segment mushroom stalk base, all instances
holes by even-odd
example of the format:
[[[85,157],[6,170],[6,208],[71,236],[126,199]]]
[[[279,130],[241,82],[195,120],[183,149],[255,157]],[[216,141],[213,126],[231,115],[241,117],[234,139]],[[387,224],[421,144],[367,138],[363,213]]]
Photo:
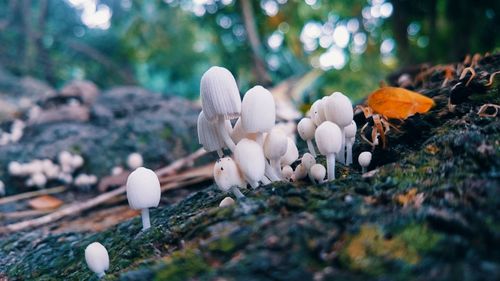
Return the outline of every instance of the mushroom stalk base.
[[[367,172],[367,167],[362,167],[362,172],[363,174]]]
[[[105,272],[102,272],[97,274],[98,278],[102,278],[106,275]]]
[[[217,152],[217,153],[219,157],[219,158],[223,158],[224,156],[223,150],[222,149],[218,149]]]
[[[261,180],[262,184],[267,185],[272,183],[265,175]]]
[[[233,186],[231,189],[232,192],[237,199],[240,199],[245,197],[237,187]]]
[[[335,180],[335,154],[333,153],[327,155],[327,165],[328,181],[332,181]]]
[[[314,146],[312,142],[312,140],[308,140],[306,141],[307,143],[308,149],[311,154],[315,159],[317,156]]]
[[[347,154],[346,165],[348,165],[352,164],[352,143],[348,142],[347,141],[346,146],[347,151],[346,154]]]
[[[231,138],[228,132],[226,131],[225,120],[224,118],[218,118],[217,121],[217,129],[220,136],[224,141],[225,145],[232,151],[230,152],[234,152],[236,146],[232,139]]]
[[[338,161],[343,164],[345,164],[345,158],[346,160],[345,153],[345,143],[346,145],[345,139],[345,135],[344,128],[341,128],[341,137],[342,139],[341,148],[338,154]]]
[[[271,166],[267,160],[265,160],[265,176],[266,176],[273,182],[279,181],[281,180],[276,174]]]
[[[146,230],[150,228],[151,227],[150,220],[149,210],[147,207],[146,209],[142,209],[141,212],[142,222],[143,226],[143,230]]]

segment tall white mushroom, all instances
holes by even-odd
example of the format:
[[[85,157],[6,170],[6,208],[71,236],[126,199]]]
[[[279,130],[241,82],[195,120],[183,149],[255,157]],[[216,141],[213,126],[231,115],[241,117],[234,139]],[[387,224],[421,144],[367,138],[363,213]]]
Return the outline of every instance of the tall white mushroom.
[[[149,208],[154,208],[158,206],[161,198],[161,189],[159,180],[155,172],[149,169],[143,167],[139,167],[128,176],[126,187],[127,197],[129,204],[132,209],[141,210],[142,221],[143,225],[143,230],[150,228]]]
[[[341,131],[342,137],[342,142],[340,150],[338,157],[340,162],[345,164],[345,144],[344,127],[350,125],[353,120],[353,109],[352,104],[349,98],[343,94],[339,92],[335,92],[326,99],[324,103],[324,111],[326,119],[338,125]]]
[[[365,151],[366,152],[362,152],[358,157],[358,161],[359,165],[362,167],[362,173],[366,173],[367,172],[367,168],[370,164],[372,157],[372,156],[371,152]]]
[[[307,142],[308,149],[312,156],[316,158],[316,154],[312,140],[314,138],[314,134],[316,129],[316,126],[313,121],[309,118],[302,118],[298,124],[297,126],[297,130],[300,136],[303,140]]]
[[[264,149],[264,153],[267,159],[269,159],[271,166],[276,174],[280,177],[282,177],[281,171],[281,167],[280,162],[282,157],[286,154],[288,145],[287,137],[285,134],[281,129],[277,128],[273,128],[267,135],[265,139],[263,147]]]
[[[221,159],[224,155],[223,150],[226,146],[224,140],[220,136],[217,129],[216,124],[209,122],[206,118],[203,111],[201,111],[198,117],[197,123],[197,127],[198,137],[199,144],[201,144],[207,152],[211,152],[216,151]],[[225,119],[226,130],[232,130],[230,121]]]
[[[98,242],[93,242],[86,247],[85,252],[85,259],[88,266],[90,270],[97,274],[98,278],[101,278],[105,276],[105,271],[109,269],[109,257],[108,253],[106,249],[103,245]]]
[[[342,142],[342,133],[339,127],[335,124],[329,121],[325,121],[316,129],[315,136],[316,142],[319,150],[321,154],[326,155],[327,159],[328,181],[331,181],[335,179],[335,154],[339,152],[341,148]]]
[[[232,140],[225,126],[225,120],[235,119],[240,116],[241,110],[241,100],[235,79],[231,72],[223,67],[213,66],[202,75],[200,86],[200,92],[203,111],[206,119],[215,124],[220,137],[222,138],[229,149],[234,152],[235,144]]]
[[[346,156],[346,165],[348,165],[352,164],[352,148],[356,133],[357,129],[357,125],[353,120],[350,125],[346,126],[344,129],[345,138]]]
[[[253,188],[257,188],[259,185],[259,181],[263,180],[265,172],[265,162],[266,162],[262,148],[258,143],[252,140],[244,138],[237,144],[234,153],[234,157],[240,169],[243,174],[244,178]]]
[[[215,182],[219,189],[225,192],[231,191],[238,199],[244,197],[244,196],[238,188],[246,188],[246,183],[243,178],[238,167],[231,157],[224,157],[219,159],[218,159],[214,166],[213,171],[214,178]]]

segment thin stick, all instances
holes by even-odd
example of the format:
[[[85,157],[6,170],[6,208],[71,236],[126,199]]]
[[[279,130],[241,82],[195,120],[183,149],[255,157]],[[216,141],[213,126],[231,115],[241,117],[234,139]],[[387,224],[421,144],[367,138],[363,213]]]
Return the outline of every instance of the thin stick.
[[[193,153],[183,158],[177,160],[173,162],[169,165],[156,171],[156,174],[160,177],[173,174],[174,173],[188,164],[199,158],[207,153],[203,148],[199,149]]]
[[[3,198],[0,199],[0,205],[25,199],[31,198],[36,196],[43,195],[54,194],[63,192],[67,190],[67,186],[59,186],[51,188],[45,189],[29,192],[27,192],[7,197]]]

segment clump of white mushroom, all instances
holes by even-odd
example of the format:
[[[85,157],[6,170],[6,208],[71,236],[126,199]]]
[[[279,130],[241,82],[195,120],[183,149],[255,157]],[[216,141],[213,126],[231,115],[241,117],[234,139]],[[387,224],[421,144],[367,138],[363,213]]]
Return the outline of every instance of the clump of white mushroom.
[[[3,146],[12,143],[17,143],[22,137],[24,133],[25,123],[21,120],[17,119],[12,122],[12,123],[10,127],[10,132],[4,132],[0,129],[0,146]]]

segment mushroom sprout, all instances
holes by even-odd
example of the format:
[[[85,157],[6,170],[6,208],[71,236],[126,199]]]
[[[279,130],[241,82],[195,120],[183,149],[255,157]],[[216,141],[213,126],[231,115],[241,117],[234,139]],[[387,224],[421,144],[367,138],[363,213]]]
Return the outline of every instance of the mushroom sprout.
[[[335,124],[329,121],[325,121],[316,129],[315,136],[316,142],[318,146],[319,152],[327,157],[328,177],[328,181],[331,181],[335,179],[335,154],[339,152],[341,148],[342,142],[342,134],[340,128]]]
[[[153,208],[158,206],[161,198],[161,189],[159,180],[154,171],[143,167],[139,167],[128,176],[126,187],[127,197],[130,207],[137,210],[140,209],[142,218],[143,230],[150,228],[149,208]]]
[[[357,130],[357,126],[355,122],[353,120],[350,125],[346,126],[344,129],[345,136],[346,152],[346,165],[348,165],[352,164],[352,147],[355,139],[355,135]]]
[[[365,151],[366,152],[362,152],[358,157],[358,161],[359,165],[362,167],[362,173],[366,173],[367,172],[367,168],[370,164],[372,157],[372,156],[371,152]]]
[[[98,242],[93,242],[86,247],[85,252],[85,259],[88,266],[90,270],[97,274],[98,278],[101,278],[105,276],[105,271],[109,269],[109,257],[108,253],[106,249],[103,245]]]
[[[225,192],[231,191],[238,199],[245,197],[238,188],[246,188],[246,183],[243,178],[238,167],[231,157],[224,157],[219,159],[218,159],[213,169],[213,173],[215,182],[219,189]]]
[[[313,157],[316,157],[316,154],[312,140],[314,138],[314,134],[316,129],[316,126],[313,121],[309,118],[302,118],[298,124],[297,126],[297,130],[300,136],[303,140],[307,142],[308,149],[310,153],[311,153]]]

